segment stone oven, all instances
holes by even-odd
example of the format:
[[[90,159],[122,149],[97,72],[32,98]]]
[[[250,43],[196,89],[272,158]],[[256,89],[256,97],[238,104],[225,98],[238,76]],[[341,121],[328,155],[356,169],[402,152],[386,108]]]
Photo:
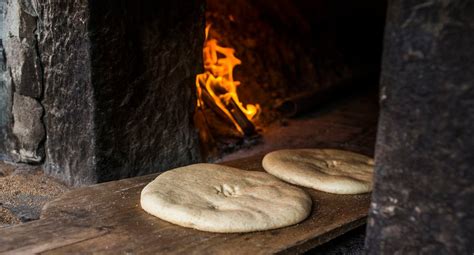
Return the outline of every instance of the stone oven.
[[[235,3],[210,0],[184,4],[179,3],[125,2],[118,5],[111,2],[9,1],[5,3],[4,36],[5,76],[2,91],[2,141],[0,149],[2,157],[15,162],[42,165],[45,172],[75,186],[125,178],[164,170],[191,163],[218,159],[227,153],[257,143],[263,131],[269,124],[308,109],[352,90],[363,90],[377,82],[384,14],[384,2],[341,8],[324,0],[317,3],[282,1],[240,1]],[[212,78],[213,92],[206,89],[202,48],[211,40],[232,53],[233,66],[229,73],[232,79],[216,85],[217,76]],[[209,102],[219,97],[224,98],[222,90],[235,94],[230,101]],[[215,64],[207,70],[216,70],[228,64]],[[350,39],[363,35],[367,40]],[[205,34],[206,22],[208,26],[208,39]],[[367,28],[356,33],[358,26]],[[202,85],[193,86],[199,78]],[[351,12],[357,7],[358,13]]]
[[[319,147],[342,148],[375,157],[375,184],[367,220],[367,209],[356,220],[332,227],[322,235],[276,251],[283,252],[304,252],[338,236],[342,237],[319,247],[315,253],[362,252],[363,238],[369,254],[414,253],[471,254],[474,228],[471,201],[473,196],[474,136],[474,4],[467,0],[437,0],[421,3],[406,0],[353,2],[341,1],[242,0],[238,1],[199,0],[191,1],[92,1],[0,0],[1,19],[0,92],[0,159],[10,164],[39,166],[45,174],[71,187],[110,182],[96,186],[113,189],[121,185],[131,185],[142,177],[116,182],[112,181],[161,172],[177,167],[199,162],[224,162],[237,159],[245,166],[245,158],[284,148]],[[23,230],[11,227],[11,239],[0,239],[13,252]],[[94,229],[98,235],[114,229],[108,226]],[[85,197],[93,195],[86,187],[82,193]],[[343,234],[367,222],[362,229]],[[60,216],[68,215],[66,206]]]

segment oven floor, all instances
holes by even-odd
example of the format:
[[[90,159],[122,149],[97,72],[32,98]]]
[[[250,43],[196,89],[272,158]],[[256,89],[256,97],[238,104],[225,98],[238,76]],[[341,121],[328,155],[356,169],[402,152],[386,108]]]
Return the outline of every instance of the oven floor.
[[[226,155],[216,162],[223,162],[269,152],[275,150],[293,148],[335,148],[344,149],[365,154],[369,156],[373,156],[378,115],[378,102],[376,93],[365,93],[361,95],[356,95],[349,98],[341,99],[318,110],[293,119],[286,119],[268,126],[261,131],[262,137],[262,142],[247,149],[242,149]]]

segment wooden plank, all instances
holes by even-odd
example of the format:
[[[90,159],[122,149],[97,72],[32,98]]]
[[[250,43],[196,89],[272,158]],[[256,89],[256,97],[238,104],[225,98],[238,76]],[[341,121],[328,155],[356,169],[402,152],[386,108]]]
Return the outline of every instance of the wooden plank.
[[[307,189],[314,202],[313,210],[309,218],[299,224],[281,229],[251,233],[233,234],[210,233],[181,227],[168,223],[146,213],[139,207],[139,197],[142,188],[158,175],[146,176],[105,183],[75,190],[46,205],[40,220],[8,228],[0,229],[0,253],[44,253],[49,254],[86,253],[157,253],[190,254],[204,253],[227,254],[241,253],[254,254],[283,253],[301,253],[363,224],[366,218],[370,199],[370,194],[356,195],[335,195]],[[261,163],[262,155],[230,162],[223,164],[249,170],[262,171]]]

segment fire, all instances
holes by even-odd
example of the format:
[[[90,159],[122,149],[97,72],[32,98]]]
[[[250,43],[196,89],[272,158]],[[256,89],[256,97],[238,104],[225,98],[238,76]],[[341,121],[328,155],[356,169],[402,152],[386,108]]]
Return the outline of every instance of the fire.
[[[197,103],[198,107],[203,107],[204,103],[203,97],[203,93],[206,93],[207,98],[212,98],[213,103],[229,118],[240,133],[244,133],[236,118],[232,113],[229,106],[236,106],[245,116],[250,121],[256,117],[260,110],[259,104],[247,104],[245,107],[241,102],[237,93],[237,88],[241,83],[238,81],[234,81],[233,74],[234,67],[242,63],[235,55],[235,49],[223,47],[218,44],[217,40],[208,38],[209,35],[210,25],[208,25],[205,31],[206,39],[204,44],[203,53],[204,66],[205,72],[196,76],[196,82],[198,99]]]

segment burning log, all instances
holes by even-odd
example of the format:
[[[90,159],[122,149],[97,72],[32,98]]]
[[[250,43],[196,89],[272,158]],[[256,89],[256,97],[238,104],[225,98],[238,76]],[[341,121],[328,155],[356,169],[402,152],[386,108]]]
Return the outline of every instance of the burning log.
[[[228,122],[233,125],[234,124],[233,120],[229,118],[228,114],[217,105],[211,95],[208,93],[206,88],[204,87],[202,87],[201,94],[201,98],[206,106],[210,108],[224,120]]]
[[[207,87],[200,84],[201,94],[201,98],[205,105],[211,109],[217,114],[225,120],[236,127],[239,132],[246,136],[250,136],[254,134],[256,129],[254,125],[241,110],[240,108],[233,98],[230,98],[229,103],[223,103],[226,109],[222,109],[222,108],[218,106],[217,102],[211,95],[208,91]]]
[[[198,94],[198,107],[207,106],[224,119],[231,122],[242,136],[250,136],[254,134],[256,130],[254,125],[251,121],[254,116],[259,112],[259,105],[250,105],[244,106],[240,101],[237,92],[237,87],[240,83],[233,80],[233,70],[235,66],[242,63],[234,54],[234,49],[219,46],[217,40],[213,39],[208,39],[208,35],[210,27],[206,27],[206,40],[203,51],[204,63],[205,72],[196,76],[196,83]]]
[[[232,115],[234,119],[238,124],[242,130],[245,136],[249,136],[255,134],[255,127],[253,123],[247,119],[247,117],[240,109],[234,99],[231,99],[229,104],[225,105],[230,109],[229,111]]]

